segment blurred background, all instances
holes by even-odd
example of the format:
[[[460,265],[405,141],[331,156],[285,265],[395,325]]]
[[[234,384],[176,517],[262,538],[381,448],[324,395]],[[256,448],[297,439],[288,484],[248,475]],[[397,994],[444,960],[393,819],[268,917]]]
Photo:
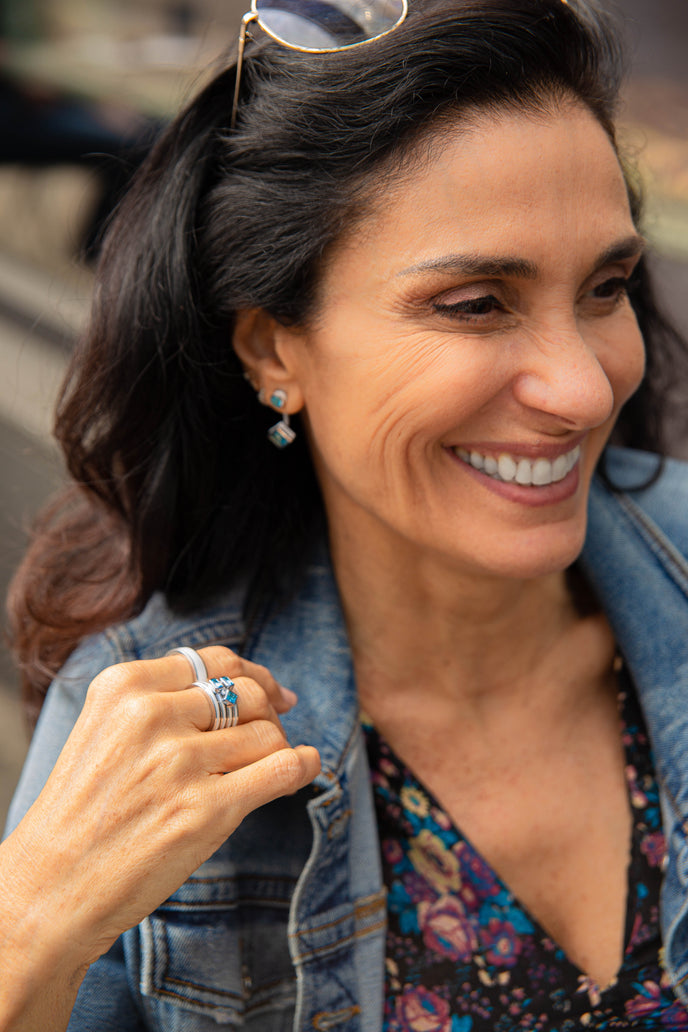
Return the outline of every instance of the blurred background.
[[[92,263],[103,222],[157,132],[208,73],[209,68],[234,40],[247,0],[0,0],[0,485],[0,591],[4,597],[11,573],[20,559],[32,514],[61,482],[61,462],[50,437],[54,399],[73,341],[85,323],[92,283]],[[625,92],[622,142],[640,166],[648,196],[646,229],[654,245],[660,290],[680,327],[688,333],[688,4],[685,0],[617,0],[615,5],[625,20],[633,70]],[[0,828],[25,754],[26,740],[18,699],[17,679],[7,649],[0,642]],[[688,441],[674,441],[675,454],[688,455]]]

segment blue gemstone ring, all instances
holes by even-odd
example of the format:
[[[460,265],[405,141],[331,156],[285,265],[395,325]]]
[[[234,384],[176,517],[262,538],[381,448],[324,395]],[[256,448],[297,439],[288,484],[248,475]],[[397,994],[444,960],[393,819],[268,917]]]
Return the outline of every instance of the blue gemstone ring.
[[[207,730],[223,730],[237,725],[239,720],[238,703],[238,697],[234,690],[234,682],[229,678],[225,676],[202,681],[194,681],[191,687],[196,687],[203,691],[211,705],[213,713],[213,721]]]

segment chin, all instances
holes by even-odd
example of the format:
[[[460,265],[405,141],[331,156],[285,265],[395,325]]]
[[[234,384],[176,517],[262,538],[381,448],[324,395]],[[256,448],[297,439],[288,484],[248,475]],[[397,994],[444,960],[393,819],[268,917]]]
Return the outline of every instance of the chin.
[[[496,557],[498,561],[495,573],[511,578],[528,580],[563,572],[579,558],[585,542],[585,527],[560,534],[551,534],[551,527],[546,530],[542,528],[528,535],[528,540],[519,541],[509,555],[504,555],[501,564],[498,557],[493,556],[493,569]]]

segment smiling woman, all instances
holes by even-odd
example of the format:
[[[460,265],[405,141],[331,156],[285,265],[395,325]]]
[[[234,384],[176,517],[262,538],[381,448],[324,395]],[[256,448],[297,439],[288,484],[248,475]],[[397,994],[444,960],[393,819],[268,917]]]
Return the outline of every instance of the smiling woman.
[[[283,385],[312,445],[340,584],[353,575],[351,595],[374,598],[384,568],[395,567],[409,597],[415,570],[434,554],[440,567],[433,576],[490,573],[525,577],[570,565],[582,549],[590,480],[621,408],[641,382],[645,349],[626,290],[643,248],[635,230],[622,171],[609,137],[585,106],[554,100],[549,111],[472,115],[469,127],[446,128],[432,158],[388,186],[383,198],[370,207],[362,233],[346,234],[333,248],[319,284],[317,320],[302,327],[275,324],[255,335],[255,312],[243,313],[236,326],[234,347],[257,382]],[[467,465],[461,454],[478,458]]]
[[[688,472],[661,456],[662,383],[685,363],[685,348],[653,303],[636,191],[619,155],[612,124],[619,77],[615,31],[593,0],[411,0],[255,1],[242,26],[242,68],[230,63],[176,119],[133,184],[106,239],[90,328],[75,356],[56,422],[75,486],[44,515],[10,599],[30,715],[40,718],[0,852],[0,1027],[9,1030],[204,1030],[222,1024],[258,1031],[420,1032],[688,1028],[688,897],[685,889],[688,714]],[[338,24],[337,50],[306,48],[300,31],[306,19],[311,40]]]

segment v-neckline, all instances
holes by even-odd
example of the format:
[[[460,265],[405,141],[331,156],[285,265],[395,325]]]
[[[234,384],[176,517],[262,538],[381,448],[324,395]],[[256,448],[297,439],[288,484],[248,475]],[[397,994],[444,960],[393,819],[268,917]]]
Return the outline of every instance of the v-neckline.
[[[627,720],[629,695],[634,690],[626,669],[621,664],[618,668],[618,697],[621,738],[624,750],[627,800],[631,818],[626,870],[625,911],[622,950],[619,966],[609,982],[602,986],[576,963],[521,899],[446,811],[434,794],[408,766],[403,763],[369,719],[363,714],[362,719],[368,733],[374,734],[387,751],[399,773],[400,785],[410,781],[428,798],[432,810],[441,815],[444,825],[455,836],[452,845],[462,843],[491,876],[495,884],[508,900],[511,907],[520,912],[533,929],[532,935],[541,942],[551,944],[552,949],[573,974],[580,988],[586,989],[591,997],[601,998],[617,985],[633,943],[634,926],[638,903],[637,890],[632,874],[640,858],[641,837],[638,825],[638,807],[633,804],[634,782],[630,772],[635,769],[638,751],[637,744],[628,730]]]

